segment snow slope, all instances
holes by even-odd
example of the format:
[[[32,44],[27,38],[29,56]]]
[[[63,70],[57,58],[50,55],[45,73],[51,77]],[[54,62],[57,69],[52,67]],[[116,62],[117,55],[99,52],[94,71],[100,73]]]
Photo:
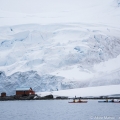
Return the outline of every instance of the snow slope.
[[[74,23],[78,22],[77,23],[83,22],[81,23],[93,23],[108,24],[114,26],[118,26],[120,18],[120,10],[119,5],[120,7],[120,1],[118,0],[105,0],[104,2],[100,0],[90,0],[92,1],[86,0],[61,0],[19,0],[10,0],[12,1],[6,0],[0,0],[0,25],[9,25],[35,23],[45,24],[52,23]]]
[[[64,90],[49,92],[37,92],[37,95],[42,96],[44,96],[52,94],[54,97],[59,96],[76,97],[74,96],[79,97],[90,97],[88,96],[94,97],[107,96],[120,95],[119,93],[120,89],[120,85],[111,85],[109,86],[104,86],[92,87],[82,88],[72,89]]]
[[[120,21],[120,0],[105,0],[104,2],[99,0],[91,0],[93,1],[85,0],[65,0],[67,1],[55,0],[28,0],[24,1],[24,0],[19,1],[17,0],[0,0],[0,72],[0,92],[5,91],[9,94],[14,94],[16,88],[21,87],[28,86],[32,87],[35,91],[50,91],[57,90],[78,88],[83,87],[120,84],[120,63],[119,65],[120,57]]]

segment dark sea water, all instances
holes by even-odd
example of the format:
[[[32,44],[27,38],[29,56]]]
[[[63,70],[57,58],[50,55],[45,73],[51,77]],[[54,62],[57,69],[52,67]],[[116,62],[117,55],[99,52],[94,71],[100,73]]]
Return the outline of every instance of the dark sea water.
[[[120,103],[98,103],[97,100],[89,101],[87,102],[89,103],[68,103],[68,100],[31,100],[27,101],[0,101],[0,120],[120,120]]]

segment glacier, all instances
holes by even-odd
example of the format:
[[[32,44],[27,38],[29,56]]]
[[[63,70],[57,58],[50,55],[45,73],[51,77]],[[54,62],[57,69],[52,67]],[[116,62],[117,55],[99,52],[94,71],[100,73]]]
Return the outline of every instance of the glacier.
[[[54,0],[49,1],[36,0],[36,3],[32,0],[28,2],[22,0],[19,2],[12,0],[12,2],[6,5],[6,1],[1,1],[0,8],[0,92],[5,92],[9,95],[15,94],[15,89],[21,87],[31,87],[37,92],[52,91],[69,89],[87,87],[95,86],[112,85],[116,85],[120,84],[120,63],[119,65],[120,57],[120,22],[120,0],[107,0],[103,3],[102,1],[96,0],[92,0],[92,3],[88,0],[83,1],[79,0],[71,1],[68,5],[68,1],[64,2],[64,7],[62,2],[59,0],[57,2]],[[25,4],[29,4],[28,8],[27,10]],[[51,5],[46,6],[46,2],[47,2]],[[13,2],[14,2],[16,6],[12,6]],[[19,7],[22,6],[22,9]]]

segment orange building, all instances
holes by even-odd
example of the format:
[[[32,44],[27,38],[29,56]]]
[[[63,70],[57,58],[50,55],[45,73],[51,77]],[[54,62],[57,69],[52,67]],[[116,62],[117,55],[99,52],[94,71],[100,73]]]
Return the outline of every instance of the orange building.
[[[16,91],[16,96],[24,96],[35,95],[35,91],[33,91],[31,87],[29,88],[17,88]]]

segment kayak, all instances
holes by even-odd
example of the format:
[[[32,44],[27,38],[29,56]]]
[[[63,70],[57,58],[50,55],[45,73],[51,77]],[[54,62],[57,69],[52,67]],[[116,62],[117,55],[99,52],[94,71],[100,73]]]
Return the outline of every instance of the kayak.
[[[79,101],[81,102],[77,101],[75,102],[67,102],[70,103],[87,103],[87,101]]]
[[[116,101],[113,103],[120,103],[120,101]]]
[[[105,101],[97,101],[100,103],[120,103],[120,101],[107,101],[109,102]]]

